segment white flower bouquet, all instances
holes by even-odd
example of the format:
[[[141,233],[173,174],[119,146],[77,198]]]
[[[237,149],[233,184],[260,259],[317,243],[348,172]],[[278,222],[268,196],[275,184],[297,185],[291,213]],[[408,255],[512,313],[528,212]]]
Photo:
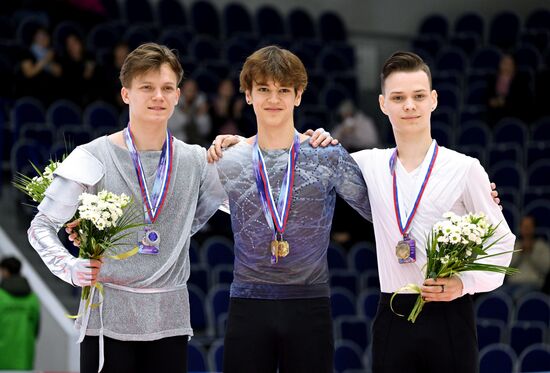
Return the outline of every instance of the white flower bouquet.
[[[127,230],[143,226],[143,223],[139,223],[139,212],[132,208],[132,200],[124,194],[119,195],[103,190],[96,194],[82,193],[79,197],[80,206],[74,216],[66,226],[78,234],[79,258],[101,260],[104,256],[119,260],[127,258],[139,252],[137,246],[127,252],[116,254],[115,248],[122,245],[121,241],[130,234]],[[44,199],[44,193],[53,180],[53,173],[61,162],[50,161],[42,172],[35,165],[30,163],[38,175],[31,177],[21,174],[16,175],[13,185],[31,198],[34,202],[39,203]],[[83,288],[82,299],[86,301],[86,309],[90,304],[90,286]],[[101,293],[103,287],[97,282],[96,286]]]
[[[503,237],[498,238],[489,243],[489,239],[493,237],[498,226],[489,224],[484,214],[469,214],[462,216],[449,212],[443,215],[446,220],[437,222],[429,235],[426,245],[427,262],[425,268],[425,277],[434,279],[447,277],[466,271],[489,271],[509,275],[519,272],[514,268],[481,262],[485,259],[510,252],[486,253],[490,248],[500,241]],[[420,294],[407,320],[414,323],[421,312],[425,302]],[[400,290],[411,290],[417,293],[421,292],[420,286],[415,284],[409,284],[393,294],[392,300]]]

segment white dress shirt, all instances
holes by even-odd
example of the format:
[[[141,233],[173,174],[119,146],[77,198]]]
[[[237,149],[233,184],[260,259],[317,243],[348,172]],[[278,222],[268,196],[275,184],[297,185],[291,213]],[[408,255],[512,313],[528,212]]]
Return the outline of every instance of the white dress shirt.
[[[499,207],[492,199],[489,179],[487,174],[477,159],[462,154],[440,146],[432,172],[413,220],[409,229],[410,235],[416,242],[416,263],[399,264],[395,251],[396,244],[402,239],[395,213],[393,193],[393,180],[389,163],[395,149],[375,149],[365,150],[351,154],[361,169],[368,187],[375,233],[381,291],[389,294],[410,283],[421,285],[425,278],[426,252],[425,248],[427,236],[436,222],[442,220],[445,212],[451,211],[458,215],[483,212],[491,223],[496,225],[501,222],[493,238],[504,237],[488,251],[492,253],[514,250],[515,237],[510,230]],[[433,141],[421,165],[411,172],[407,172],[398,158],[395,166],[397,181],[399,205],[403,227],[404,227],[420,189],[429,166],[436,143]],[[459,274],[463,283],[463,294],[492,291],[503,283],[504,275],[491,272],[471,271]],[[508,266],[513,256],[509,253],[485,259],[484,262]]]

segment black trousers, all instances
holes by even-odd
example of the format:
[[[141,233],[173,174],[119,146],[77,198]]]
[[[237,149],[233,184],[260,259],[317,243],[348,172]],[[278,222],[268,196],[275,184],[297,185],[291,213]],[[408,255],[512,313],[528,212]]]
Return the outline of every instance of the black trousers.
[[[164,372],[187,373],[187,350],[188,336],[175,336],[152,341],[122,341],[106,337],[104,337],[104,354],[105,360],[102,373],[147,373]],[[97,373],[99,362],[99,337],[86,336],[81,344],[80,351],[80,373]]]
[[[373,323],[373,373],[478,373],[478,354],[476,325],[471,296],[467,295],[450,302],[432,302],[425,304],[421,313],[414,324],[406,320],[416,301],[417,294],[401,294],[396,296],[393,303],[394,310],[406,317],[396,316],[390,308],[389,300],[392,294],[382,293],[376,317]]]
[[[329,298],[300,299],[268,300],[231,298],[224,344],[224,373],[275,373],[279,368],[279,373],[333,373],[334,346],[330,302]]]

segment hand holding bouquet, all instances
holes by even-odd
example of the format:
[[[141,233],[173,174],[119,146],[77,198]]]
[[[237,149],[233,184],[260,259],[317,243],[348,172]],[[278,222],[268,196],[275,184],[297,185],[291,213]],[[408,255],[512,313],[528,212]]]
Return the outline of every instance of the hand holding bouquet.
[[[74,216],[65,226],[72,231],[71,238],[79,248],[79,258],[91,260],[90,265],[80,271],[87,271],[88,284],[90,273],[95,276],[99,270],[96,260],[101,262],[105,256],[119,260],[127,258],[137,253],[139,248],[135,247],[129,251],[117,254],[115,248],[122,245],[122,240],[130,234],[128,230],[142,226],[142,223],[138,223],[140,214],[135,209],[131,209],[131,199],[124,194],[118,195],[104,190],[96,194],[82,193],[79,197],[80,206]],[[33,163],[32,166],[38,175],[31,177],[21,174],[17,175],[13,183],[16,188],[26,194],[35,202],[39,203],[44,199],[46,190],[54,179],[53,173],[60,163],[51,160],[42,172]],[[86,309],[89,305],[91,286],[83,286],[82,299],[86,301]],[[95,282],[94,286],[101,292],[102,288],[101,284]]]
[[[488,241],[493,237],[498,226],[490,225],[483,214],[468,214],[460,217],[449,211],[443,216],[446,220],[437,222],[429,235],[426,245],[426,252],[427,260],[425,278],[435,280],[439,278],[446,278],[465,271],[487,271],[501,273],[507,275],[517,273],[518,269],[483,262],[483,259],[505,254],[510,252],[500,252],[488,255],[488,250],[504,237],[499,237],[489,244]],[[414,323],[426,302],[420,294],[407,320]],[[402,290],[409,290],[417,293],[421,293],[420,287],[415,284],[408,284],[393,294],[392,299]]]

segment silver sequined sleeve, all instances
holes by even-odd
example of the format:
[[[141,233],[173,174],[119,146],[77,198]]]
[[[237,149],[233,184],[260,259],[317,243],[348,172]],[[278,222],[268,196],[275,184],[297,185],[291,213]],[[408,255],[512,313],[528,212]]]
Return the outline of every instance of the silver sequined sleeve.
[[[65,222],[69,220],[75,213],[78,207],[78,196],[86,190],[85,186],[57,175],[46,192],[46,196],[38,207],[39,211],[32,221],[28,230],[28,238],[30,243],[53,274],[72,285],[71,276],[71,269],[77,259],[68,252],[58,238],[57,233],[61,228]]]

